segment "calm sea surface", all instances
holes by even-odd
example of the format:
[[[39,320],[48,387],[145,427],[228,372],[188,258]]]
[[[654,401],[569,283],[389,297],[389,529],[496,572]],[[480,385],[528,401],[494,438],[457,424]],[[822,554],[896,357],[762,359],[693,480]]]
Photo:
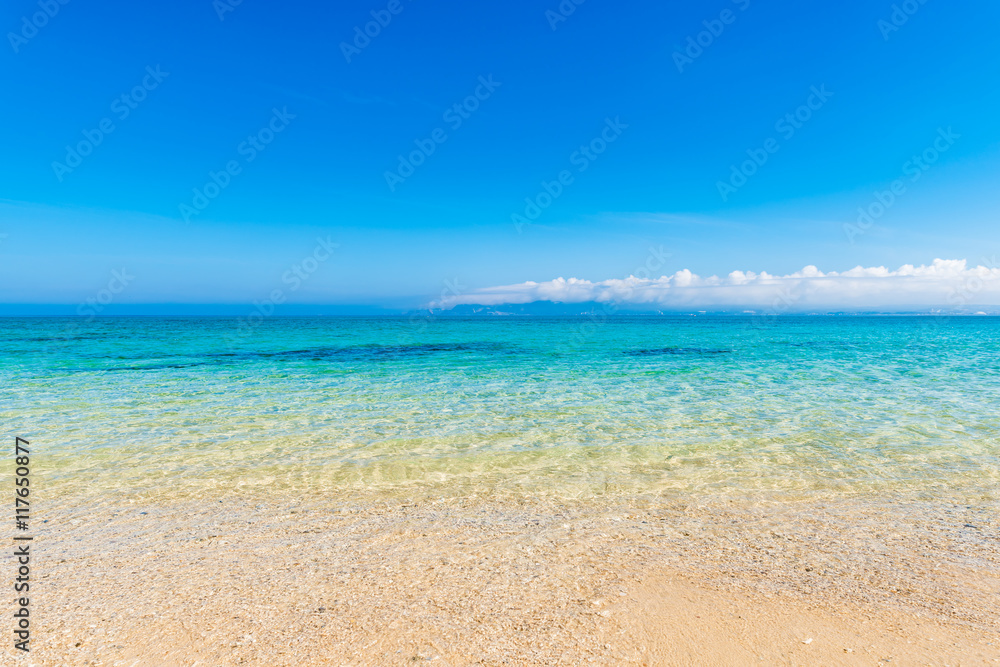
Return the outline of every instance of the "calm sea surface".
[[[889,493],[928,498],[996,500],[1000,485],[1000,318],[792,317],[756,321],[748,318],[680,317],[675,318],[543,319],[274,318],[241,330],[231,318],[0,319],[0,413],[7,438],[19,435],[33,442],[33,462],[45,494],[117,494],[149,499],[274,490],[327,494],[380,493],[578,497],[610,495],[768,495],[802,497]]]

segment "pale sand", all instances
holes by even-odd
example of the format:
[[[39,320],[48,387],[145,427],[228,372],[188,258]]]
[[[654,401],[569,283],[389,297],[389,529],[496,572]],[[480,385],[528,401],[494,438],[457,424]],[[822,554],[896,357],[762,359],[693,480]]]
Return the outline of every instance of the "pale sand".
[[[507,500],[336,503],[318,500],[293,504],[247,499],[154,505],[147,501],[50,509],[36,538],[33,665],[484,665],[623,664],[676,665],[1000,665],[1000,544],[995,507],[854,501],[772,504],[663,501],[518,502]],[[3,664],[13,664],[8,641]]]

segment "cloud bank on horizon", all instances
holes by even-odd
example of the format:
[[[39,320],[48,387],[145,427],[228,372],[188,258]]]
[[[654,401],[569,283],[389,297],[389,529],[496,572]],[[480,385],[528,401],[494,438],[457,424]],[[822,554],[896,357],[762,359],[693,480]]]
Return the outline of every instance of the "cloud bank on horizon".
[[[602,302],[622,305],[692,309],[709,307],[766,309],[781,312],[793,312],[818,308],[852,309],[863,308],[891,309],[920,308],[953,310],[974,305],[1000,305],[1000,268],[995,260],[983,260],[985,264],[969,268],[967,260],[936,259],[929,265],[904,265],[893,271],[883,267],[858,267],[842,272],[832,271],[825,273],[810,264],[797,272],[780,276],[767,273],[735,270],[723,278],[718,276],[702,277],[686,269],[656,278],[630,277],[596,282],[574,278],[559,278],[544,282],[527,281],[519,284],[482,288],[443,298],[431,304],[431,308],[447,310],[460,305],[496,306],[544,301],[562,303]]]

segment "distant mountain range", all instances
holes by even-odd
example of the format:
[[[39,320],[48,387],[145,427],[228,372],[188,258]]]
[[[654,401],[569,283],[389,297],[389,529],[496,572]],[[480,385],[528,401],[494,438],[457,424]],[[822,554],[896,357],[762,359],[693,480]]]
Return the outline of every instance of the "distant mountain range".
[[[738,306],[686,310],[666,309],[656,304],[636,304],[620,305],[602,302],[567,303],[547,301],[537,301],[522,304],[481,305],[465,304],[445,310],[433,308],[407,308],[395,305],[282,304],[266,313],[266,317],[392,317],[429,318],[508,317],[577,317],[600,318],[623,316],[655,317],[662,316],[775,316],[774,311],[762,308],[756,309]],[[253,304],[112,304],[96,313],[96,317],[248,317],[257,310]],[[847,316],[874,315],[964,316],[981,315],[1000,316],[1000,306],[967,305],[960,308],[929,308],[925,306],[895,307],[849,310],[837,308],[782,312],[777,315]],[[82,311],[80,306],[68,304],[0,304],[0,317],[67,317],[85,319],[90,310]]]
[[[633,304],[624,305],[602,302],[563,303],[547,301],[537,301],[522,304],[481,305],[471,304],[459,305],[447,310],[431,309],[412,311],[408,313],[439,317],[483,317],[528,316],[572,317],[589,316],[596,317],[627,316],[676,316],[680,315],[697,316],[703,315],[728,316],[775,315],[774,311],[759,308],[755,309],[739,306],[706,310],[685,310],[665,309],[655,303],[645,306]],[[1000,306],[965,306],[959,309],[936,309],[924,307],[902,307],[898,308],[872,309],[852,311],[841,308],[828,310],[790,311],[777,314],[782,315],[870,315],[874,314],[897,315],[1000,315]]]

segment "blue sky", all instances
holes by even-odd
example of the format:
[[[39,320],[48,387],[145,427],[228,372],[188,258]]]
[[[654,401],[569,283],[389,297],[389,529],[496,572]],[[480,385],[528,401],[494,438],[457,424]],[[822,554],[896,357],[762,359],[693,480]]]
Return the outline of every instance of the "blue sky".
[[[105,287],[117,269],[135,277],[114,297],[117,303],[249,303],[279,289],[288,303],[417,305],[440,299],[442,291],[470,291],[562,277],[596,281],[627,278],[656,249],[670,254],[656,272],[724,276],[735,270],[787,275],[813,264],[824,272],[965,258],[972,267],[996,253],[1000,164],[1000,55],[995,38],[1000,6],[987,0],[964,3],[812,2],[571,3],[560,2],[424,3],[420,0],[214,4],[209,0],[161,5],[13,0],[0,13],[6,43],[0,49],[4,158],[0,168],[0,302],[78,304]],[[864,230],[850,227],[896,179],[905,187]],[[293,289],[287,273],[322,249],[321,240],[338,247]],[[755,155],[767,157],[743,182],[730,171]],[[376,36],[355,42],[356,29],[380,18]],[[914,181],[912,156],[935,156]],[[214,174],[221,186],[213,199],[199,200]],[[424,146],[412,173],[398,161]],[[534,211],[524,199],[547,203],[543,182],[559,196]],[[77,163],[67,148],[97,142]]]

